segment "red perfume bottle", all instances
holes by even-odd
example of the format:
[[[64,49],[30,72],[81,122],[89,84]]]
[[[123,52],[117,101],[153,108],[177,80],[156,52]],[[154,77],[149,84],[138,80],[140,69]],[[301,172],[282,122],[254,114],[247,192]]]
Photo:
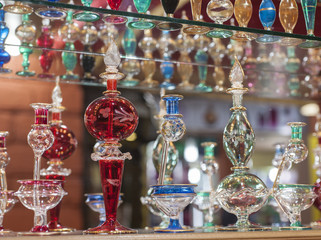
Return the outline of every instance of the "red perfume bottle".
[[[101,146],[102,151],[96,152],[92,154],[92,159],[99,162],[101,181],[104,199],[106,215],[106,222],[97,227],[86,230],[84,233],[93,234],[109,234],[136,233],[137,231],[122,226],[116,219],[119,196],[122,180],[124,161],[126,159],[131,159],[130,153],[122,153],[119,149],[120,145],[119,141],[124,139],[131,135],[136,129],[138,122],[138,115],[136,110],[132,103],[126,99],[120,96],[120,92],[117,91],[117,80],[123,79],[124,75],[118,72],[117,68],[120,63],[120,56],[116,44],[112,41],[106,53],[104,60],[107,67],[105,72],[100,75],[107,84],[107,91],[105,91],[103,96],[90,103],[85,112],[84,121],[87,129],[93,137],[104,142]]]
[[[41,175],[47,179],[56,180],[60,180],[61,187],[64,188],[65,177],[71,175],[71,170],[62,167],[63,165],[63,161],[69,157],[74,152],[77,147],[77,140],[74,134],[67,126],[62,123],[61,113],[66,109],[61,105],[62,101],[61,90],[59,86],[59,77],[57,81],[52,94],[53,106],[50,110],[52,114],[52,119],[50,122],[50,129],[54,136],[54,142],[51,148],[50,148],[44,152],[43,157],[47,159],[49,165],[47,169],[41,169]],[[75,230],[72,228],[66,227],[61,225],[59,219],[60,214],[61,202],[58,205],[50,210],[50,217],[48,227],[50,231],[61,232],[70,232]]]
[[[51,35],[51,31],[50,20],[48,19],[43,19],[42,22],[43,24],[41,34],[37,40],[37,44],[39,47],[46,48],[50,48],[54,45],[54,41]],[[53,59],[53,54],[47,49],[43,49],[39,59],[42,70],[43,68],[43,73],[39,74],[38,75],[39,78],[53,78],[54,76],[55,75],[49,73],[49,70],[51,66]]]

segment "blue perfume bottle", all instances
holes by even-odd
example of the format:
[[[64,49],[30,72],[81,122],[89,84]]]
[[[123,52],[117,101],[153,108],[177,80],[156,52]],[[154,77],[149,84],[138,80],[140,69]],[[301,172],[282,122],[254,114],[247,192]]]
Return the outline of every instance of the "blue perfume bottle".
[[[10,73],[11,71],[10,69],[6,68],[5,68],[2,66],[10,61],[10,57],[9,53],[4,49],[5,38],[6,39],[9,33],[9,29],[6,25],[5,20],[4,22],[5,16],[5,11],[2,9],[0,9],[0,73]]]
[[[270,31],[275,20],[276,16],[276,9],[274,4],[272,0],[262,0],[262,1],[259,8],[259,16],[261,23],[263,26],[265,30],[269,30]],[[255,39],[259,43],[274,43],[280,40],[281,38],[278,36],[266,35],[266,34]]]
[[[195,90],[203,92],[210,92],[212,91],[212,87],[206,85],[207,74],[208,68],[206,65],[208,61],[208,54],[203,50],[198,50],[195,56],[196,63],[202,64],[204,65],[199,65],[198,68],[198,73],[200,81],[200,82],[195,88]]]

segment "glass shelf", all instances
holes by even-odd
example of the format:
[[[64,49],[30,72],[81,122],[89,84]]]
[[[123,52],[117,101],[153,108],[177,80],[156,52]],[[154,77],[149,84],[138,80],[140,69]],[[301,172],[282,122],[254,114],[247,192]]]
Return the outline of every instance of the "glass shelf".
[[[317,96],[310,97],[308,93],[316,87],[311,83],[305,81],[307,75],[302,65],[302,60],[306,55],[308,51],[296,47],[296,57],[300,58],[301,64],[300,68],[295,74],[296,78],[300,80],[300,96],[289,96],[288,90],[281,94],[276,92],[276,89],[280,87],[277,82],[278,78],[275,74],[284,74],[287,81],[294,74],[283,69],[281,70],[275,70],[271,65],[267,68],[263,68],[257,65],[256,68],[248,70],[243,66],[246,77],[249,73],[257,73],[257,82],[261,81],[259,87],[253,92],[249,92],[249,99],[274,99],[278,101],[285,98],[285,101],[310,101],[316,99]],[[118,15],[135,18],[143,18],[154,21],[163,21],[179,23],[186,25],[194,25],[225,29],[229,30],[274,35],[285,37],[299,38],[305,40],[314,40],[321,41],[321,37],[314,37],[305,35],[284,33],[285,32],[267,31],[262,29],[248,28],[244,28],[236,26],[223,25],[206,22],[202,22],[158,16],[146,14],[146,15],[130,12],[116,11],[107,9],[81,6],[79,5],[72,5],[61,2],[55,2],[35,0],[16,0],[25,3],[36,9],[45,6],[51,6],[78,11],[89,11],[101,14],[109,14]],[[196,48],[190,55],[192,62],[179,61],[179,54],[175,52],[170,60],[164,60],[156,49],[152,58],[148,58],[144,57],[144,53],[137,47],[135,56],[120,55],[122,59],[128,59],[155,61],[157,64],[157,72],[154,77],[160,84],[163,80],[159,69],[159,65],[164,62],[171,62],[175,64],[189,64],[193,66],[193,72],[192,80],[194,85],[198,84],[197,66],[205,66],[209,68],[207,76],[207,81],[211,87],[215,86],[212,74],[215,68],[219,67],[223,69],[225,76],[225,80],[224,87],[229,87],[228,78],[229,72],[231,68],[231,62],[229,58],[227,49],[223,63],[219,65],[214,65],[214,59],[210,56],[207,64],[201,64],[194,61],[195,54],[197,50]],[[40,55],[42,50],[47,50],[59,53],[64,52],[71,52],[80,55],[82,54],[95,56],[101,58],[105,55],[101,51],[101,47],[96,49],[92,52],[85,51],[78,47],[77,50],[69,50],[54,48],[43,48],[33,45],[34,54]],[[70,84],[78,84],[86,86],[96,86],[101,87],[104,85],[97,82],[67,81],[61,80],[62,82]],[[159,88],[150,88],[137,86],[133,87],[120,87],[125,88],[144,91],[159,91]],[[179,92],[183,94],[209,94],[193,90],[182,90],[176,89],[175,92]],[[251,43],[253,50],[257,56],[259,44],[253,41]],[[274,46],[271,44],[265,45],[267,55],[273,51]],[[39,79],[32,76],[29,80],[54,82],[54,80],[50,79]],[[143,31],[137,30],[137,44],[143,36]],[[210,94],[217,97],[227,94],[214,91]],[[177,84],[180,82],[180,77],[175,73],[173,81]],[[5,46],[18,47],[21,45],[5,42]],[[6,78],[24,79],[15,76],[13,72],[12,76],[0,75]],[[226,48],[230,43],[228,38],[222,41]],[[34,15],[33,20],[37,19],[37,29],[39,32],[39,17]],[[56,28],[63,23],[60,21],[53,21]],[[283,88],[290,88],[288,82],[284,84]],[[141,72],[137,79],[145,78]],[[124,30],[125,26],[124,24],[117,30]],[[120,41],[118,39],[118,45],[122,52]],[[155,28],[158,35],[161,31]],[[242,46],[244,51],[245,41]],[[174,35],[180,33],[177,30]],[[62,70],[64,68],[60,62]],[[101,67],[102,72],[105,67]],[[123,33],[119,32],[120,37]],[[261,79],[265,77],[264,81]]]
[[[72,5],[60,2],[56,2],[36,0],[15,0],[18,1],[23,2],[31,4],[33,8],[37,8],[44,5],[47,6],[51,6],[68,9],[72,9],[78,11],[86,11],[93,12],[101,14],[109,14],[128,17],[137,18],[142,18],[158,22],[164,21],[167,22],[179,23],[185,25],[205,26],[206,27],[223,29],[235,31],[247,32],[252,33],[272,35],[276,36],[293,38],[297,38],[305,40],[312,40],[321,41],[321,37],[287,33],[284,32],[270,31],[262,29],[251,28],[247,28],[236,26],[218,24],[207,22],[187,20],[183,19],[166,17],[147,14],[141,14],[132,12],[118,11],[113,10],[109,9],[90,7],[83,6],[77,5]]]

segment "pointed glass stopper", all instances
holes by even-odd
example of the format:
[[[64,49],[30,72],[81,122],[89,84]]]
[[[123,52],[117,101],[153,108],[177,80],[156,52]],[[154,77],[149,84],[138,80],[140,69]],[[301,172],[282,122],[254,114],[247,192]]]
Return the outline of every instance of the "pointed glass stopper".
[[[62,95],[61,89],[59,85],[60,79],[58,76],[56,79],[56,84],[52,92],[52,98],[53,106],[54,108],[58,108],[61,107],[61,104],[63,100]]]
[[[111,41],[109,46],[107,50],[104,58],[104,62],[107,68],[114,68],[116,69],[120,64],[121,60],[119,51],[117,46],[114,41]],[[116,73],[118,71],[117,69]]]
[[[234,88],[243,88],[244,74],[244,72],[242,68],[240,63],[236,57],[235,56],[235,60],[229,76],[229,81],[230,81],[232,85],[231,87]]]

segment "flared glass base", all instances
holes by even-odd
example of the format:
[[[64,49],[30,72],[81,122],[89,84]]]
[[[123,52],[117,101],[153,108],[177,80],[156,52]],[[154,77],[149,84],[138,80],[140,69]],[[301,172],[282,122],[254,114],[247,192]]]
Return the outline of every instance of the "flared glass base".
[[[56,221],[49,221],[48,225],[47,226],[50,232],[56,232],[65,233],[72,232],[76,231],[76,229],[63,226],[58,222]]]
[[[35,72],[31,71],[20,71],[16,72],[16,75],[21,76],[30,77],[35,75]]]
[[[7,12],[17,14],[31,14],[33,12],[33,8],[27,5],[21,4],[23,3],[17,3],[17,2],[14,4],[4,6],[4,10]]]
[[[157,80],[145,80],[141,82],[140,83],[139,85],[141,86],[153,88],[154,87],[158,87],[159,83]]]
[[[175,84],[168,81],[166,81],[162,82],[159,86],[161,88],[163,88],[167,90],[172,90],[176,88],[176,85]]]
[[[56,232],[18,232],[17,234],[21,236],[50,236],[55,235],[59,235],[62,233]]]
[[[119,85],[122,86],[129,86],[127,87],[137,86],[139,84],[139,80],[137,79],[130,79],[126,80],[127,79],[120,81],[119,80]]]
[[[298,46],[301,48],[305,48],[303,49],[310,48],[320,48],[321,46],[321,42],[319,41],[310,40],[305,40],[307,41],[300,43]]]
[[[65,18],[66,16],[66,12],[60,9],[56,8],[52,8],[48,7],[49,8],[40,8],[35,11],[36,15],[42,18],[52,19],[52,20]]]
[[[109,219],[106,221],[101,225],[97,227],[89,229],[84,231],[85,234],[133,234],[137,233],[137,231],[123,226],[116,220],[113,220]]]
[[[210,31],[210,28],[201,26],[188,26],[184,28],[183,27],[183,32],[187,34],[204,34]]]
[[[235,225],[228,226],[224,227],[216,227],[216,230],[219,231],[237,231],[241,232],[248,231],[270,231],[271,229],[271,227],[262,226],[255,224],[251,224],[249,225],[241,228]]]
[[[183,82],[181,83],[177,86],[178,89],[189,90],[193,90],[195,86],[193,86],[195,85],[188,82]]]
[[[301,43],[302,43],[303,40],[295,38],[291,38],[285,37],[286,38],[282,38],[279,43],[280,45],[285,46],[295,46]]]
[[[7,236],[14,236],[17,234],[11,230],[5,229],[1,229],[0,232],[0,237]]]
[[[155,27],[156,25],[152,22],[141,20],[139,21],[130,22],[128,25],[129,28],[141,30],[151,29]]]
[[[281,37],[277,36],[269,35],[266,34],[266,35],[261,36],[257,38],[256,37],[256,42],[266,44],[270,44],[275,43],[279,41],[280,41]]]
[[[253,33],[239,32],[237,32],[230,38],[237,41],[251,41],[257,38],[257,34]]]
[[[156,232],[163,233],[181,233],[190,232],[194,232],[194,229],[190,228],[182,228],[182,226],[180,224],[178,219],[170,219],[170,222],[167,228],[161,229],[157,229],[153,230]]]
[[[104,22],[114,24],[122,24],[126,23],[128,19],[126,17],[113,15],[110,15],[103,19]]]
[[[47,73],[40,73],[42,74],[38,74],[38,78],[54,78],[55,76],[55,75]]]
[[[94,22],[100,19],[100,16],[98,14],[91,12],[84,11],[82,12],[78,12],[74,14],[73,15],[73,19],[78,20],[76,21],[89,22]]]
[[[209,31],[206,35],[207,37],[216,38],[228,38],[233,36],[233,32],[231,31],[225,30],[216,29]]]
[[[163,31],[175,31],[180,30],[183,26],[183,25],[179,23],[167,22],[162,22],[157,25],[157,28]]]
[[[79,78],[79,76],[78,75],[70,74],[64,74],[66,75],[62,75],[61,78],[61,79],[66,80],[78,80]]]
[[[280,231],[289,230],[293,230],[297,231],[304,230],[309,230],[313,229],[309,226],[287,226],[285,227],[280,227],[279,229]]]
[[[0,73],[10,73],[13,71],[11,69],[5,68],[0,67]]]
[[[195,87],[196,92],[197,91],[204,92],[211,92],[213,91],[212,87],[205,85],[207,84],[201,83],[199,84]]]

